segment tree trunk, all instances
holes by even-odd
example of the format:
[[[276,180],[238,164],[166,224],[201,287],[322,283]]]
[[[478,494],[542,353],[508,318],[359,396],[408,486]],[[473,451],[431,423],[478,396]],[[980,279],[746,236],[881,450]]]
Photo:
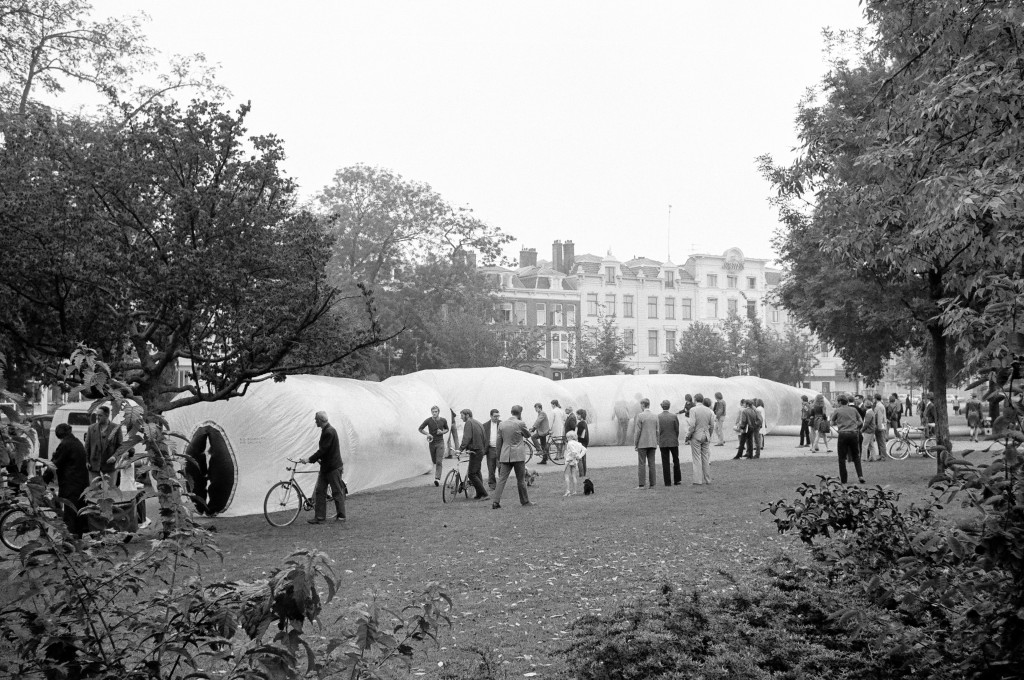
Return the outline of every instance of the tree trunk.
[[[951,452],[951,442],[949,431],[946,396],[947,376],[947,348],[946,339],[943,334],[943,328],[937,320],[928,323],[928,330],[932,343],[932,384],[933,402],[935,409],[936,438],[938,443]],[[943,455],[936,455],[937,472],[942,473],[945,463]]]

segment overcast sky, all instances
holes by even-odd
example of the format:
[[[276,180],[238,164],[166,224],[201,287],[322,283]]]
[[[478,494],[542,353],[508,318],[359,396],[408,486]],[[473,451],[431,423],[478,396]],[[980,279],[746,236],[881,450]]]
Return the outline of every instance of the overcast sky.
[[[223,0],[94,0],[96,17],[146,11],[152,19],[145,29],[152,45],[166,54],[202,52],[221,66],[220,80],[239,102],[252,101],[249,130],[283,137],[288,155],[286,168],[309,197],[330,182],[336,169],[358,163],[387,167],[407,178],[429,183],[453,204],[473,208],[477,216],[517,238],[509,255],[528,245],[549,259],[553,239],[574,239],[577,253],[611,251],[622,260],[641,255],[664,260],[670,243],[672,260],[680,264],[691,251],[719,253],[734,245],[753,257],[773,257],[770,240],[778,219],[767,203],[769,188],[757,173],[755,158],[766,151],[781,160],[793,156],[795,107],[807,87],[816,84],[826,69],[821,28],[852,28],[863,23],[857,0],[608,1],[454,0],[276,2]]]

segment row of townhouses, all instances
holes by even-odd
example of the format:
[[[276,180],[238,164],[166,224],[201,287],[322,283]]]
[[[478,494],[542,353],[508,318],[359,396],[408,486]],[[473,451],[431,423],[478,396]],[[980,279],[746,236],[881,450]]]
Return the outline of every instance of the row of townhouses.
[[[535,248],[521,249],[518,270],[489,265],[480,269],[499,285],[499,306],[495,321],[511,330],[518,328],[543,329],[545,341],[539,357],[519,368],[557,380],[565,377],[571,348],[587,325],[595,325],[602,316],[613,317],[631,353],[627,361],[637,374],[654,374],[662,372],[682,333],[695,321],[716,325],[733,313],[759,319],[765,326],[782,333],[788,321],[786,311],[770,302],[769,293],[780,284],[781,272],[768,266],[770,260],[746,257],[739,248],[730,248],[720,255],[692,254],[681,264],[642,257],[621,261],[613,255],[576,254],[574,242],[555,240],[550,261],[539,259]],[[826,393],[853,387],[846,377],[842,362],[823,345],[818,354],[819,365],[803,385]]]

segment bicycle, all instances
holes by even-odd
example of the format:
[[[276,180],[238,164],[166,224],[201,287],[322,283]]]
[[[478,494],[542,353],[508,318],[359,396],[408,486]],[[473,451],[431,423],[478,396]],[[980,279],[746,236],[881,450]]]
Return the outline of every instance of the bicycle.
[[[288,480],[278,482],[271,486],[265,497],[264,504],[264,515],[269,524],[276,527],[283,527],[292,524],[302,511],[310,511],[314,509],[314,500],[311,496],[307,496],[296,479],[296,474],[315,474],[318,470],[310,470],[298,471],[297,466],[301,461],[288,458],[292,466],[286,466],[286,470],[291,473]],[[328,488],[327,504],[329,509],[333,507],[333,496]],[[343,494],[345,489],[343,484]]]
[[[456,461],[455,466],[446,476],[441,487],[443,503],[453,502],[457,498],[460,493],[464,494],[465,498],[469,500],[469,491],[470,485],[467,478],[463,476],[459,468],[464,458],[468,464],[469,454],[464,455],[460,452],[455,452],[454,457]]]
[[[16,492],[10,488],[8,474],[5,469],[0,477],[0,507],[6,507],[0,515],[0,542],[9,549],[18,552],[23,547],[31,542],[39,540],[42,536],[42,530],[49,523],[55,524],[62,521],[56,509],[49,504],[60,504],[52,488],[48,486],[42,500],[47,505],[37,506],[34,513],[26,512],[26,506],[18,503],[17,498],[21,493]],[[28,502],[27,480],[21,483],[21,490],[25,495],[24,501]],[[52,467],[48,460],[36,459],[36,462]],[[46,528],[48,532],[57,530]],[[38,518],[31,515],[38,513]]]
[[[920,427],[907,427],[899,428],[897,438],[890,443],[887,449],[887,455],[894,460],[905,460],[911,452],[915,451],[921,455],[934,459],[936,456],[935,449],[937,442],[934,437],[925,437],[925,430]],[[920,439],[911,436],[912,431],[915,435],[920,432]]]
[[[564,452],[567,440],[565,436],[558,437],[554,436],[549,436],[547,450],[549,460],[556,464],[564,464],[565,461]]]

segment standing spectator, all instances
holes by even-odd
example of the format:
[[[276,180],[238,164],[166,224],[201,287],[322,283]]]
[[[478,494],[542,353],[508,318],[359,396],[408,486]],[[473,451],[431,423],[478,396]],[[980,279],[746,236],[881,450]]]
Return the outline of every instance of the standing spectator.
[[[903,413],[903,404],[896,393],[892,393],[889,398],[889,403],[887,407],[887,415],[889,419],[889,426],[893,429],[894,436],[898,436],[898,431],[901,425],[900,421]]]
[[[487,447],[488,487],[492,492],[496,487],[496,474],[498,459],[498,446],[497,442],[498,430],[498,426],[500,423],[500,413],[498,409],[491,409],[490,414],[490,418],[483,426]]]
[[[846,464],[846,460],[851,460],[854,464],[860,484],[865,482],[862,472],[860,454],[857,448],[858,434],[863,421],[857,409],[849,405],[849,398],[845,394],[838,397],[839,407],[832,413],[831,422],[838,430],[838,440],[837,445],[840,479],[843,484],[847,483],[848,478]]]
[[[579,443],[577,435],[574,431],[566,431],[565,462],[565,468],[564,477],[566,485],[566,489],[565,496],[576,495],[577,491],[578,469],[579,462],[585,457],[587,449]]]
[[[797,448],[806,448],[810,446],[811,441],[810,428],[811,406],[809,399],[807,395],[801,395],[801,402],[800,423],[799,438],[799,443]]]
[[[925,428],[925,438],[935,436],[936,410],[936,406],[933,400],[933,395],[930,393],[925,393],[923,397],[925,404],[922,413],[922,421]]]
[[[867,412],[867,416],[863,417],[859,432],[860,436],[859,445],[861,459],[872,462],[872,450],[877,455],[879,452],[875,435],[876,427],[876,421],[873,410]]]
[[[743,399],[741,403],[741,410],[738,425],[740,437],[737,453],[734,459],[744,457],[748,459],[759,457],[760,449],[758,445],[759,431],[757,424],[758,415],[753,405],[753,400]],[[746,455],[744,456],[744,448],[746,448]],[[758,453],[754,455],[755,448]]]
[[[827,449],[827,435],[829,430],[824,397],[822,394],[817,394],[811,408],[811,423],[810,423],[812,434],[812,452],[819,452],[819,448],[818,444],[822,433],[821,426],[821,422],[825,420],[825,440]]]
[[[683,415],[684,417],[689,418],[690,411],[694,405],[693,398],[691,394],[684,394],[684,404],[682,409],[678,413]]]
[[[498,435],[499,461],[500,471],[497,485],[493,498],[492,509],[499,509],[501,496],[510,473],[515,472],[518,494],[521,505],[526,506],[536,505],[529,500],[526,479],[526,461],[530,437],[530,432],[520,418],[522,411],[522,406],[516,405],[511,408],[511,417],[498,425]]]
[[[909,419],[913,414],[913,405],[909,392],[905,399],[904,409],[904,413]]]
[[[954,395],[952,404],[954,413],[955,415],[959,416],[961,407],[960,401],[958,395]]]
[[[565,423],[565,414],[563,410],[560,406],[558,400],[551,400],[552,412],[550,420],[551,425],[550,430],[550,436],[556,438],[563,438],[566,432]]]
[[[72,427],[66,423],[61,423],[55,427],[55,433],[60,442],[53,455],[52,461],[55,467],[59,498],[63,500],[63,519],[70,533],[76,536],[80,536],[85,524],[78,513],[83,504],[82,495],[89,485],[86,450],[82,442],[74,436]]]
[[[445,448],[444,435],[449,432],[449,426],[447,420],[440,416],[440,409],[436,405],[431,408],[431,416],[421,423],[418,430],[421,434],[426,434],[431,461],[435,469],[434,485],[439,487]]]
[[[971,430],[970,436],[970,440],[974,442],[979,442],[978,434],[983,421],[982,412],[982,403],[978,398],[976,393],[972,392],[968,400],[965,405],[965,412],[967,423]]]
[[[534,423],[529,432],[534,433],[532,438],[535,446],[542,456],[541,461],[537,464],[547,464],[549,460],[547,448],[550,431],[550,425],[548,417],[544,411],[541,403],[536,403],[534,407],[537,415]]]
[[[468,481],[473,487],[475,491],[474,500],[485,500],[489,497],[484,486],[481,474],[481,464],[486,454],[487,438],[482,425],[474,419],[470,409],[461,409],[460,415],[465,426],[463,432],[460,448],[463,452],[468,451],[470,455],[468,470]]]
[[[658,443],[658,417],[649,411],[650,401],[646,397],[640,400],[641,412],[636,416],[634,444],[638,457],[638,489],[645,489],[645,478],[649,478],[649,488],[654,489],[656,481],[656,472],[655,453]]]
[[[579,443],[585,447],[589,447],[589,427],[587,421],[587,414],[586,410],[581,408],[576,411],[577,419],[576,430]],[[587,473],[587,463],[586,456],[580,460],[579,467],[579,476],[584,477]]]
[[[758,415],[757,439],[755,443],[758,449],[758,454],[754,457],[759,457],[761,452],[764,448],[765,440],[764,435],[769,430],[766,417],[766,410],[762,398],[755,398],[753,401],[755,409]]]
[[[667,399],[660,403],[663,410],[658,416],[658,444],[660,448],[664,486],[681,485],[681,472],[679,460],[679,417],[669,411],[670,403]]]
[[[715,402],[713,407],[713,411],[716,417],[715,430],[717,440],[716,446],[725,446],[724,423],[726,415],[726,404],[721,392],[715,392]]]
[[[874,396],[873,416],[875,420],[875,433],[876,443],[878,451],[879,461],[884,462],[885,458],[888,424],[888,419],[882,395],[877,392]]]
[[[122,435],[120,426],[110,421],[110,407],[103,405],[96,410],[96,421],[89,426],[85,436],[85,447],[87,454],[87,464],[91,480],[102,475],[108,484],[112,484],[115,471],[115,454],[122,444]]]
[[[702,485],[711,483],[710,467],[710,440],[715,426],[716,418],[713,410],[704,404],[702,395],[698,393],[695,397],[696,404],[691,411],[691,424],[685,439],[691,445],[693,484]]]
[[[346,522],[345,497],[345,488],[343,482],[343,463],[340,451],[340,442],[336,430],[329,424],[326,412],[320,411],[315,414],[315,423],[321,430],[318,451],[309,457],[299,459],[302,464],[319,462],[320,467],[314,491],[314,518],[306,521],[312,524],[319,524],[326,521],[326,490],[330,485],[337,512],[336,522]]]
[[[576,433],[577,421],[577,417],[574,411],[570,406],[565,409],[565,417],[564,430],[566,435],[570,432]]]

